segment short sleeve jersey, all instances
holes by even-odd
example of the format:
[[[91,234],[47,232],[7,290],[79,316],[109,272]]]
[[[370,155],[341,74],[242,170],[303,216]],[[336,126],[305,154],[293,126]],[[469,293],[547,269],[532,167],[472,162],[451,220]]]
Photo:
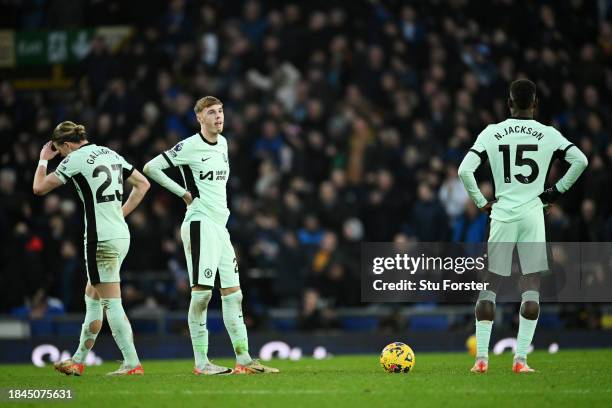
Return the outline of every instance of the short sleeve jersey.
[[[64,184],[71,180],[74,184],[84,207],[85,219],[85,240],[89,243],[121,238],[130,238],[130,233],[122,213],[123,193],[123,180],[129,177],[135,169],[123,157],[109,148],[89,143],[70,153],[59,165],[54,173]]]
[[[198,133],[178,143],[171,149],[161,154],[170,166],[179,168],[182,175],[185,187],[192,195],[194,201],[187,209],[184,221],[200,220],[206,217],[216,223],[222,225],[226,224],[230,214],[227,204],[227,198],[226,187],[230,172],[227,141],[222,135],[218,135],[217,142],[211,144],[199,131]]]
[[[481,132],[470,151],[480,155],[482,163],[488,158],[493,176],[497,203],[493,205],[491,217],[501,221],[511,221],[520,218],[521,214],[542,203],[538,196],[542,193],[550,166],[555,157],[563,157],[566,151],[573,146],[559,131],[552,127],[544,125],[532,119],[511,118],[502,122],[490,125]]]

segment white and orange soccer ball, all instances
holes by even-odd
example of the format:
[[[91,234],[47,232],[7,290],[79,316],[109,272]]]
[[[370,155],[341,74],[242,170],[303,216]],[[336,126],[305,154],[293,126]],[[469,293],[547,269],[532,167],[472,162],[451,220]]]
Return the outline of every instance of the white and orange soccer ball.
[[[407,373],[411,371],[415,363],[415,356],[413,350],[407,345],[401,342],[395,342],[386,346],[382,351],[380,357],[380,363],[384,370],[389,373]]]

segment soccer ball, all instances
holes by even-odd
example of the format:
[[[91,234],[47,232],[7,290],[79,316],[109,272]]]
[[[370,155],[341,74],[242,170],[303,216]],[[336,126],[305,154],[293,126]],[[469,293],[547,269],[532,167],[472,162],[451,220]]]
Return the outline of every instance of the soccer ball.
[[[415,362],[415,356],[413,350],[406,344],[399,342],[395,342],[386,346],[382,351],[380,357],[380,363],[384,370],[389,373],[409,373],[414,366]]]
[[[471,335],[466,341],[466,347],[469,353],[472,357],[475,357],[477,352],[477,343],[475,335]]]

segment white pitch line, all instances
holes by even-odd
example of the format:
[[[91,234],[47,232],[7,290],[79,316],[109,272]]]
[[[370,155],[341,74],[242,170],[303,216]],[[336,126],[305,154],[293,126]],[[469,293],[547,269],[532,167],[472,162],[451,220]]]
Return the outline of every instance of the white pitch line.
[[[113,391],[114,394],[122,394],[131,395],[140,393],[145,394],[176,395],[176,394],[189,395],[215,395],[213,394],[226,395],[240,394],[247,395],[271,395],[278,394],[280,395],[285,394],[296,395],[300,394],[304,395],[311,394],[315,395],[318,394],[347,394],[353,392],[345,391],[323,390],[232,390],[211,390],[203,389],[201,390],[184,390],[175,392],[167,390],[158,390],[144,391],[140,392],[135,390],[121,390]]]
[[[352,394],[358,395],[363,394],[403,394],[408,391],[412,394],[420,394],[439,393],[439,391],[431,390],[414,390],[406,388],[404,391],[397,389],[393,393],[388,390],[353,391],[341,390],[305,389],[269,390],[211,390],[207,389],[191,390],[184,390],[175,392],[167,390],[149,390],[140,392],[137,390],[120,390],[112,391],[113,394],[122,394],[131,395],[135,394],[184,395],[233,395],[237,394],[248,395],[289,395]],[[535,394],[540,395],[543,390],[505,390],[459,389],[452,389],[453,394],[464,394],[468,393],[477,394],[497,395],[502,394]],[[553,391],[558,394],[574,394],[578,395],[587,394],[598,394],[611,393],[612,389],[591,390],[589,389],[562,389]]]

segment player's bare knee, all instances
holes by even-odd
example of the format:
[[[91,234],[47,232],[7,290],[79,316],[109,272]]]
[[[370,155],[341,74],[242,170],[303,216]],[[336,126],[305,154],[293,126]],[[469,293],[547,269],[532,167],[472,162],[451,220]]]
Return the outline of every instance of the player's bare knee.
[[[521,297],[522,301],[520,312],[521,316],[525,318],[530,320],[534,320],[538,318],[540,308],[539,305],[539,292],[534,290],[528,290],[523,292]]]
[[[100,320],[93,320],[89,325],[89,331],[93,334],[97,334],[100,332],[102,325],[102,321]]]
[[[495,316],[495,303],[491,301],[485,300],[479,300],[476,304],[475,312],[477,320],[481,321],[484,320],[493,321]]]
[[[521,304],[521,315],[526,319],[532,320],[536,320],[538,318],[539,314],[540,306],[539,308],[539,303],[534,301],[527,301]]]
[[[475,314],[478,321],[487,320],[491,321],[494,320],[495,314],[495,307],[496,293],[492,291],[488,290],[482,290],[479,294],[475,309]]]

